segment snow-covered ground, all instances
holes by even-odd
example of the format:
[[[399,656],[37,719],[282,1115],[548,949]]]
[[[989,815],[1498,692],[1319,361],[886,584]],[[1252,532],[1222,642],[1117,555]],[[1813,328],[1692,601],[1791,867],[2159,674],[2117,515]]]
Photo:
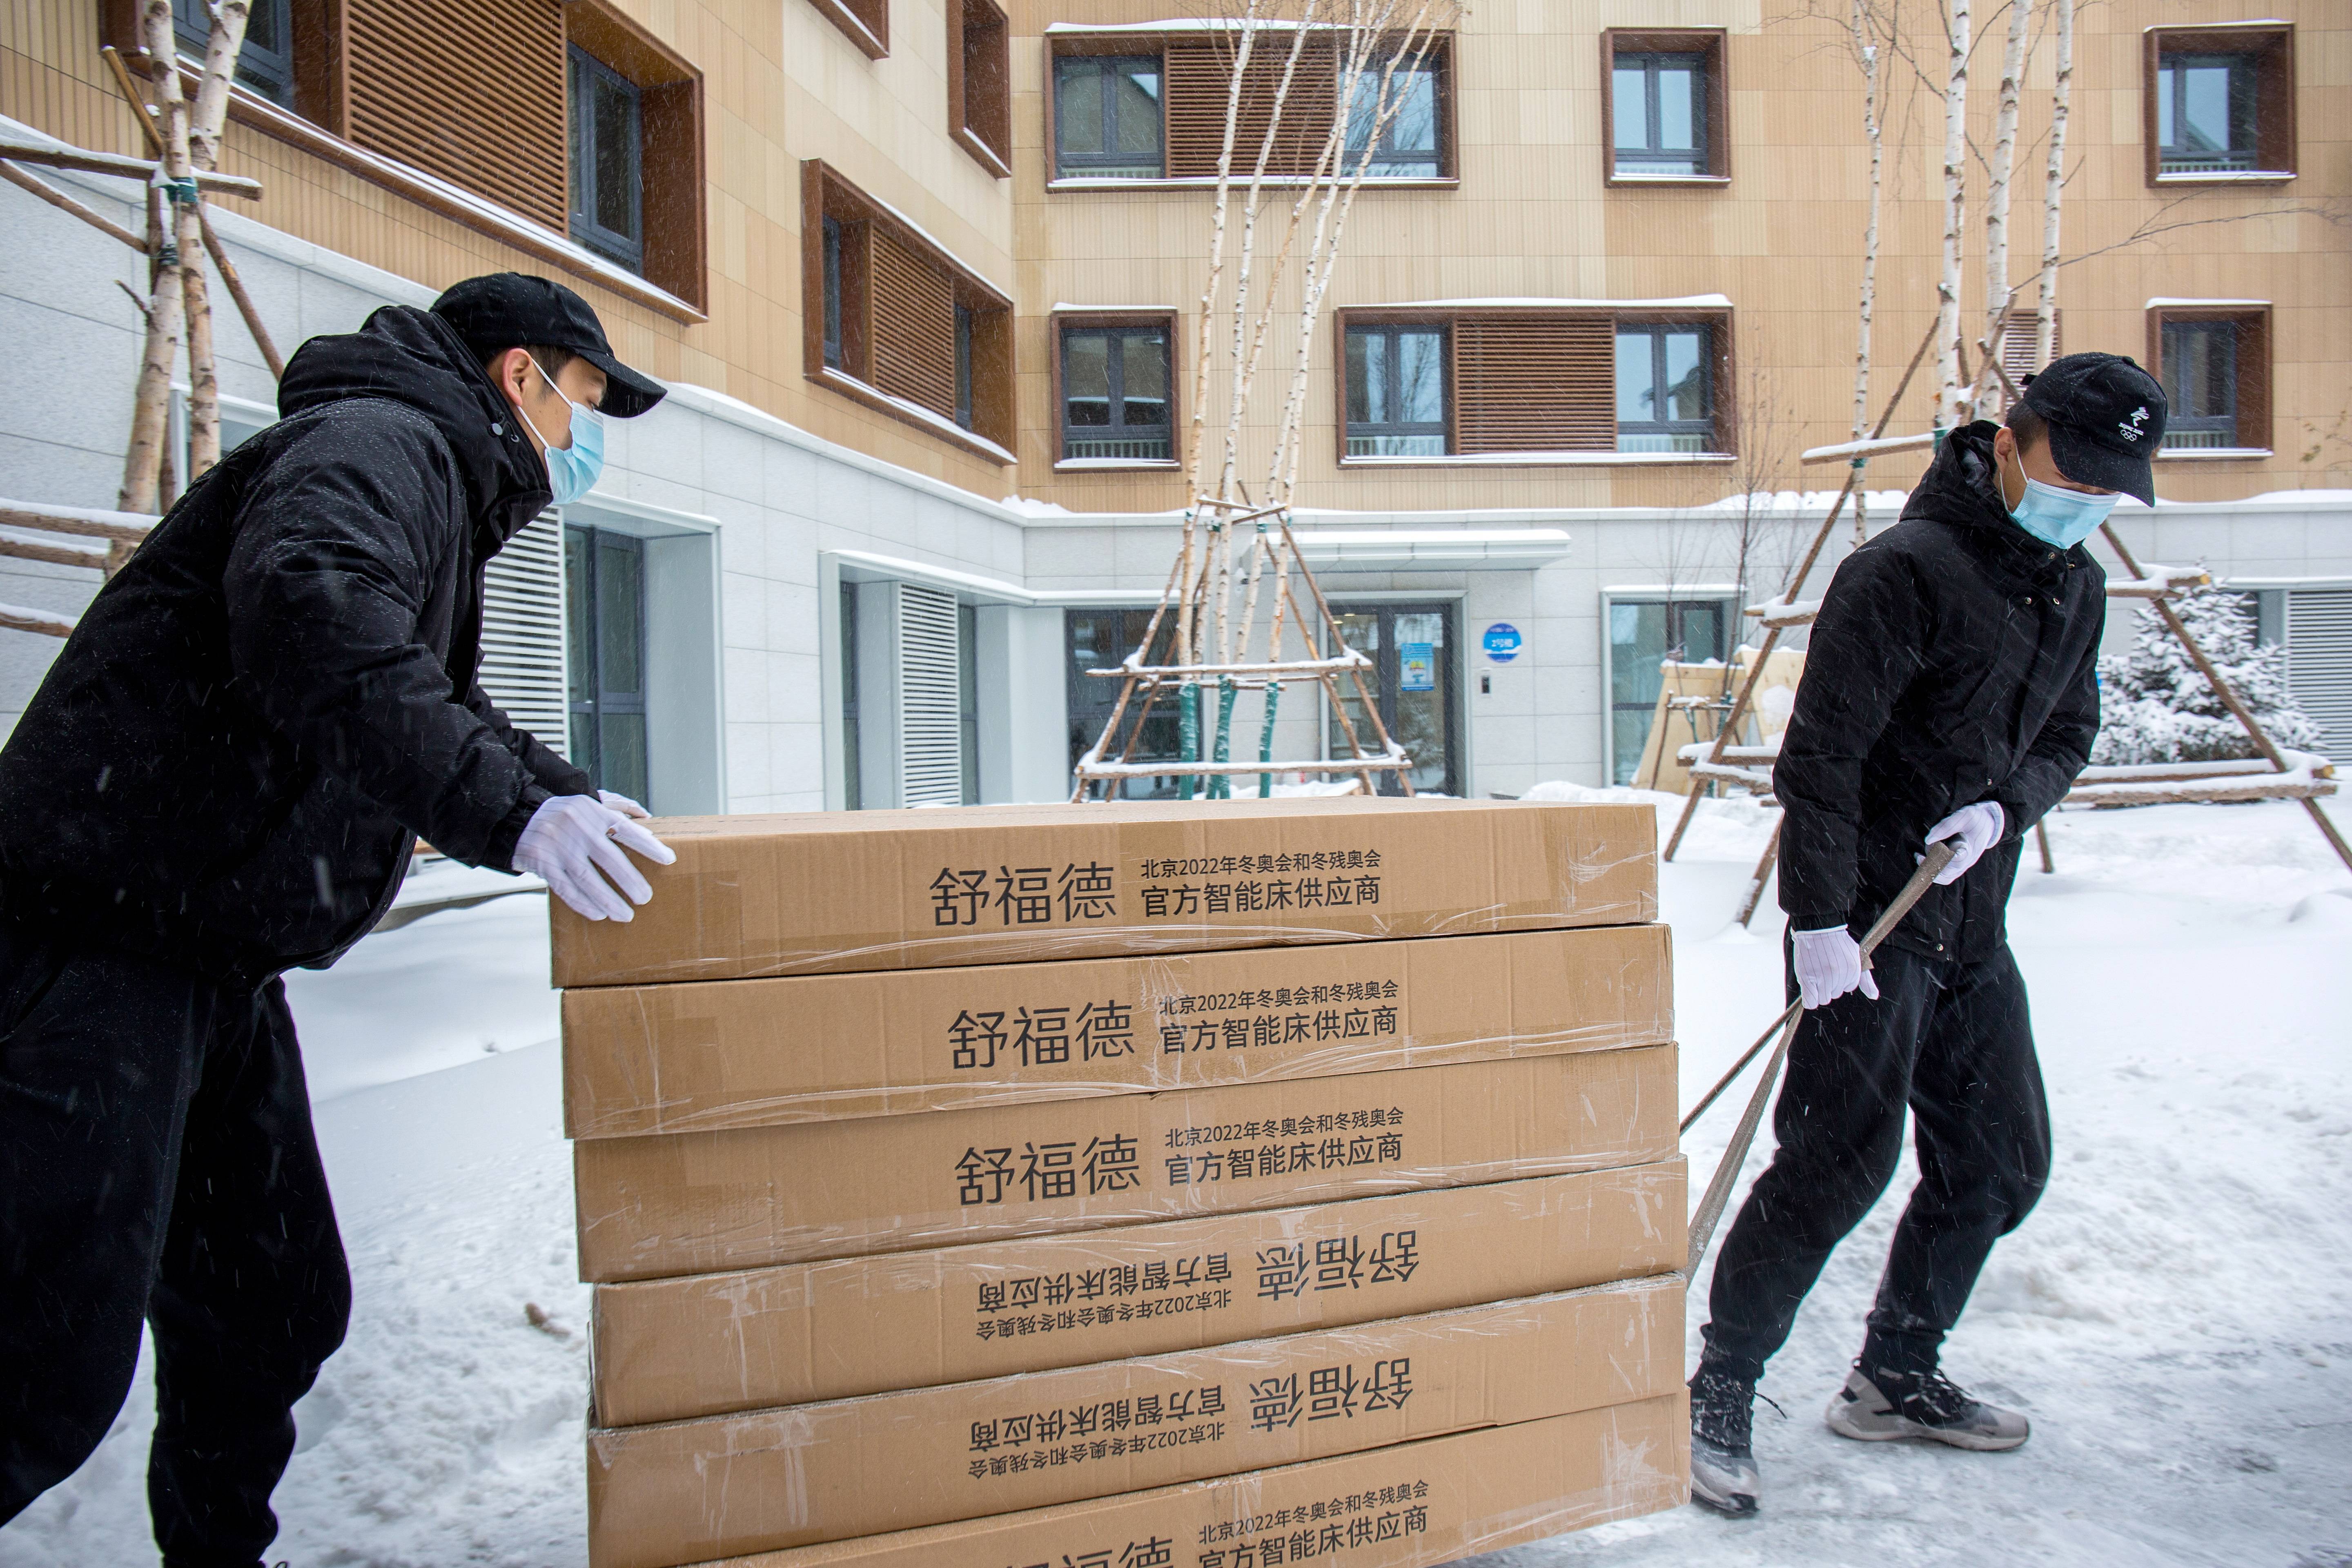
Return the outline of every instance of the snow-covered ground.
[[[1946,1363],[1961,1380],[2032,1413],[2035,1440],[2010,1456],[1845,1444],[1817,1419],[1853,1352],[1907,1174],[1834,1259],[1764,1384],[1789,1419],[1760,1406],[1758,1439],[1768,1490],[1763,1517],[1737,1524],[1688,1509],[1497,1554],[1481,1568],[1552,1564],[2197,1563],[2352,1568],[2352,883],[2294,805],[2066,813],[2053,824],[2059,873],[2022,876],[2011,924],[2032,991],[2057,1138],[2057,1173],[2040,1211],[1998,1251]],[[563,1568],[584,1562],[581,1447],[588,1291],[575,1281],[541,894],[441,913],[371,939],[332,973],[293,977],[320,1131],[357,1283],[352,1337],[299,1412],[300,1447],[277,1498],[286,1529],[272,1561],[386,1568],[475,1563]],[[1709,805],[1664,887],[1675,927],[1685,1101],[1702,1090],[1780,1005],[1777,918],[1741,932],[1727,919],[1769,823],[1752,807]],[[152,1563],[142,1483],[152,1404],[143,1379],[111,1434],[84,1470],[0,1534],[0,1568]],[[1736,1116],[1736,1099],[1712,1112],[1688,1140],[1695,1173],[1711,1170]]]

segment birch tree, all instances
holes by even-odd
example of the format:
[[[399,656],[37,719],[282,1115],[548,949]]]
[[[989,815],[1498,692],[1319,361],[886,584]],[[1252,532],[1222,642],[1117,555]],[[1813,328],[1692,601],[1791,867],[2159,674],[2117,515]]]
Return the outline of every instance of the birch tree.
[[[162,510],[171,375],[184,340],[190,361],[191,481],[218,461],[218,403],[208,294],[202,267],[203,226],[196,174],[215,165],[232,76],[249,13],[249,0],[215,0],[204,70],[193,111],[181,82],[171,0],[142,0],[142,32],[156,97],[162,142],[158,190],[150,196],[165,204],[150,298],[144,304],[146,331],[118,506],[123,511],[151,514]]]
[[[1945,89],[1944,217],[1937,289],[1938,309],[1937,361],[1937,399],[1934,426],[1939,429],[1955,427],[1969,418],[1970,398],[1961,384],[1962,333],[1959,307],[1965,205],[1966,110],[1971,34],[1970,0],[1950,0],[1947,34],[1948,55]]]
[[[2056,282],[2060,256],[2061,205],[2064,184],[2064,156],[2071,100],[2075,0],[2055,0],[2055,65],[2051,126],[2045,171],[2042,257],[2036,316],[2035,368],[2047,364],[2056,351]]]
[[[2010,305],[2010,212],[2022,79],[2025,65],[2031,0],[2008,0],[2009,16],[1999,89],[1994,142],[1987,186],[1985,284],[1988,353],[1999,356],[2006,331],[1994,325]],[[1998,377],[1979,382],[1984,390],[1973,413],[1979,418],[1996,414],[2002,397]]]
[[[1875,15],[1864,0],[1853,0],[1849,23],[1850,37],[1864,79],[1864,125],[1869,153],[1869,188],[1859,300],[1853,415],[1853,439],[1862,440],[1869,431],[1869,394],[1877,267],[1880,253],[1883,181],[1882,49]],[[1864,493],[1858,485],[1854,499],[1854,541],[1858,545],[1867,538]]]

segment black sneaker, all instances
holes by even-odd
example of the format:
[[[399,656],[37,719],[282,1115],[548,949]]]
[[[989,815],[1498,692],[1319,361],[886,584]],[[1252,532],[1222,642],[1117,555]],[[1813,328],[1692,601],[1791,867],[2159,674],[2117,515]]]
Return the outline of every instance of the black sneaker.
[[[1759,1509],[1760,1478],[1752,1454],[1751,1435],[1755,1384],[1704,1363],[1690,1383],[1692,1428],[1691,1469],[1693,1500],[1733,1517],[1752,1515]]]
[[[1832,1430],[1843,1436],[1865,1441],[1924,1438],[1978,1452],[2014,1449],[2027,1441],[2031,1425],[2022,1414],[1976,1400],[1937,1371],[1925,1373],[1865,1373],[1858,1361],[1842,1390],[1831,1399],[1825,1418]]]

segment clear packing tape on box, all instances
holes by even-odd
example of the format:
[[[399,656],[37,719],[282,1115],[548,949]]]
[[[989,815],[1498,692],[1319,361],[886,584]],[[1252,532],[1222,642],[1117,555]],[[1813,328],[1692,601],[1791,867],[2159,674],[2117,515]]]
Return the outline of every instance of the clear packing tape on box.
[[[1673,1396],[1683,1383],[1683,1280],[1670,1274],[1529,1299],[1157,1356],[775,1410],[590,1433],[590,1542],[593,1568],[665,1568],[726,1555],[866,1536],[1116,1494]]]

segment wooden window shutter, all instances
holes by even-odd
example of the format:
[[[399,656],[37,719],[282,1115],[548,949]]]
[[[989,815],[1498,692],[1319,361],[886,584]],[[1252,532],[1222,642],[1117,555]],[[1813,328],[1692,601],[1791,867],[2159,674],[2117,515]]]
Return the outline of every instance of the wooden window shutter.
[[[349,140],[491,199],[560,233],[567,231],[565,30],[562,0],[345,0],[348,30]]]
[[[1171,179],[1215,177],[1230,91],[1233,44],[1196,39],[1171,39],[1164,51],[1167,127],[1166,172]],[[1268,175],[1305,176],[1313,174],[1338,111],[1338,55],[1330,44],[1309,44],[1300,58],[1283,104],[1282,125],[1267,165]],[[1240,181],[1249,178],[1274,116],[1275,99],[1289,53],[1289,37],[1275,33],[1259,37],[1245,78],[1233,154],[1232,174]]]
[[[1467,316],[1455,320],[1453,334],[1457,452],[1465,455],[1519,451],[1608,451],[1616,447],[1613,323],[1604,317],[1549,318]]]
[[[952,419],[955,410],[953,285],[947,274],[882,226],[876,225],[872,241],[872,377],[875,387]]]

